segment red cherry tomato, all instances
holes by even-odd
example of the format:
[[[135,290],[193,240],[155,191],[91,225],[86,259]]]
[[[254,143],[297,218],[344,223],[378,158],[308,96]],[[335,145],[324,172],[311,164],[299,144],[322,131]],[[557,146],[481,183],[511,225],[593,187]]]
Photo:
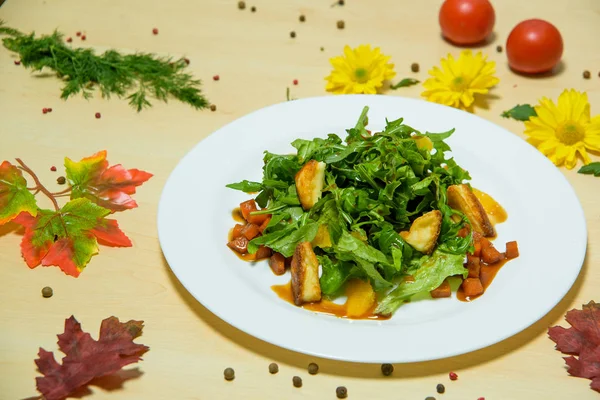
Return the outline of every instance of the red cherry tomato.
[[[495,23],[495,11],[491,4],[488,0],[447,0],[441,5],[439,16],[439,21],[443,36],[452,42],[463,45],[468,44],[474,44],[485,40],[492,31]]]
[[[539,73],[549,71],[560,61],[563,51],[563,41],[560,33],[555,26],[543,20],[535,19],[531,19],[519,23],[511,32],[507,40],[506,47],[507,55],[510,67],[517,71],[527,73]]]

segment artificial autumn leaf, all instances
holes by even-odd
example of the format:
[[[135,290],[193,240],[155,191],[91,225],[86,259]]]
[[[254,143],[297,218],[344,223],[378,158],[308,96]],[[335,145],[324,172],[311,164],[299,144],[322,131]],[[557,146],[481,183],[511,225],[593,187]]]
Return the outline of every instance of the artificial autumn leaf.
[[[114,315],[102,321],[99,337],[97,341],[92,338],[89,333],[83,332],[80,324],[72,315],[65,323],[64,333],[57,335],[59,348],[66,356],[62,360],[62,365],[55,360],[53,353],[40,348],[36,362],[39,372],[45,376],[36,378],[36,387],[46,400],[57,400],[65,398],[94,379],[115,373],[125,366],[140,361],[142,355],[150,349],[146,345],[133,343],[133,339],[141,335],[143,327],[143,321],[129,321],[122,324]]]
[[[87,198],[101,206],[112,211],[121,211],[137,207],[137,202],[130,196],[136,192],[135,187],[140,186],[154,175],[137,169],[126,169],[119,164],[110,167],[106,159],[107,151],[101,151],[77,162],[65,157],[66,176],[72,188],[70,199]]]
[[[591,388],[600,392],[600,305],[591,300],[587,305],[583,305],[581,310],[574,309],[567,312],[565,320],[572,326],[569,328],[565,328],[558,326],[550,327],[548,331],[549,336],[556,344],[556,349],[566,354],[572,354],[568,357],[564,357],[570,375],[580,377],[591,379]]]
[[[35,216],[37,211],[37,205],[35,197],[27,188],[27,181],[23,176],[21,170],[16,166],[7,161],[3,161],[0,165],[0,225],[7,223],[17,216],[23,211]]]
[[[111,246],[130,247],[132,243],[119,228],[117,222],[105,218],[111,211],[97,205],[84,197],[70,201],[57,211],[40,209],[35,217],[22,212],[14,221],[24,226],[25,231],[21,244],[22,254],[28,266],[33,269],[39,265],[45,266],[56,265],[68,275],[77,277],[90,260],[98,251],[98,242]]]

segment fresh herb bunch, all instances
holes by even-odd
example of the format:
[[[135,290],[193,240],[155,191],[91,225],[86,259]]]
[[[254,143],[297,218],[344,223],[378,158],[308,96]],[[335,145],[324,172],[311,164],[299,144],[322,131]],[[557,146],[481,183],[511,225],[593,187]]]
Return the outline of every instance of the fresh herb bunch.
[[[47,68],[56,72],[57,76],[67,82],[62,91],[61,98],[66,99],[73,95],[80,93],[86,98],[92,97],[92,89],[99,87],[102,97],[107,98],[114,94],[121,98],[126,97],[130,103],[138,112],[152,105],[147,98],[152,97],[165,102],[171,97],[188,104],[197,109],[208,107],[208,102],[199,89],[201,82],[183,71],[187,65],[185,59],[173,60],[167,57],[158,57],[152,54],[142,53],[123,55],[114,50],[109,50],[98,56],[92,49],[75,49],[65,44],[62,34],[56,31],[50,35],[36,37],[34,33],[24,34],[15,29],[4,26],[4,22],[0,20],[0,34],[10,36],[2,39],[4,46],[8,49],[19,54],[22,65],[37,71]]]
[[[402,119],[388,121],[384,131],[372,134],[366,130],[368,108],[365,107],[355,127],[347,130],[345,142],[335,134],[329,134],[327,139],[316,138],[312,140],[296,139],[291,145],[297,149],[296,155],[281,155],[265,152],[262,182],[243,181],[226,186],[249,193],[259,192],[255,200],[264,209],[256,213],[273,214],[263,234],[249,242],[248,251],[253,254],[261,244],[289,258],[300,242],[313,241],[325,225],[331,243],[315,248],[323,271],[320,281],[322,294],[335,298],[349,278],[369,279],[381,298],[376,313],[391,314],[414,294],[435,289],[449,276],[467,274],[463,264],[465,254],[472,249],[472,236],[459,237],[458,231],[470,223],[464,215],[448,206],[446,193],[449,185],[458,184],[470,178],[469,174],[444,154],[451,149],[444,141],[454,130],[443,133],[422,133],[403,123]],[[430,210],[440,210],[443,218],[436,249],[430,256],[420,253],[405,242],[398,232],[408,230],[413,220]],[[325,182],[322,198],[308,211],[304,211],[298,198],[294,176],[309,159],[326,163]],[[402,278],[411,274],[416,280],[408,285]]]

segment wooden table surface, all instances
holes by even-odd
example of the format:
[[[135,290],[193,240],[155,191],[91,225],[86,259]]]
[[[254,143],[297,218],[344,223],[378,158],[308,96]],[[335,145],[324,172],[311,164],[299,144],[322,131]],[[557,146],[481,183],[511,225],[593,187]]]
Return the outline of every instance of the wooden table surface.
[[[396,365],[393,377],[381,377],[379,365],[336,362],[289,352],[254,338],[221,321],[190,296],[170,271],[157,240],[156,215],[160,193],[170,172],[186,152],[217,128],[252,111],[285,100],[286,86],[298,98],[324,95],[324,77],[330,72],[329,58],[342,53],[343,46],[367,43],[381,47],[396,65],[397,77],[427,78],[427,70],[449,52],[457,55],[459,50],[441,39],[436,16],[442,0],[410,0],[346,1],[346,5],[331,7],[332,0],[247,1],[247,9],[239,11],[236,0],[172,1],[142,0],[84,2],[75,0],[7,0],[0,9],[0,18],[19,30],[48,33],[56,28],[73,37],[76,31],[84,31],[88,41],[74,40],[75,45],[91,46],[100,51],[113,47],[125,52],[136,50],[189,57],[191,71],[204,82],[203,89],[218,111],[195,111],[182,103],[159,104],[138,114],[123,99],[103,100],[98,96],[88,101],[78,97],[64,101],[59,98],[60,83],[56,78],[33,76],[26,68],[14,66],[15,55],[0,46],[0,161],[21,157],[52,190],[61,188],[55,182],[66,156],[76,160],[105,148],[110,162],[153,172],[154,177],[137,191],[138,208],[118,215],[119,224],[135,245],[129,249],[102,248],[78,279],[66,276],[57,267],[28,269],[20,255],[21,234],[11,224],[0,228],[0,400],[35,397],[35,359],[39,346],[56,352],[56,335],[62,331],[65,318],[74,315],[95,338],[101,320],[113,314],[123,320],[144,319],[144,335],[136,341],[151,347],[137,368],[119,389],[92,386],[92,399],[334,399],[336,386],[346,385],[351,399],[422,399],[431,394],[445,400],[565,399],[597,399],[599,394],[589,389],[590,380],[568,377],[560,354],[546,335],[547,326],[564,323],[565,311],[597,298],[600,277],[600,179],[561,169],[575,189],[585,212],[589,234],[587,257],[580,276],[565,298],[547,315],[524,331],[500,343],[472,353],[436,361]],[[523,123],[499,118],[500,112],[519,103],[535,103],[542,95],[555,99],[565,87],[587,91],[594,115],[600,113],[600,4],[597,0],[547,1],[496,0],[495,38],[481,49],[496,63],[500,84],[495,88],[488,109],[477,109],[475,113],[521,136]],[[528,78],[509,72],[504,53],[496,53],[496,44],[504,44],[511,27],[532,16],[549,20],[561,30],[565,43],[564,66],[554,77]],[[420,86],[385,94],[419,98]],[[235,382],[224,382],[223,369],[230,366],[236,370]],[[313,360],[320,365],[321,373],[309,376],[305,367]],[[53,298],[43,299],[39,291],[46,285],[55,289]],[[280,365],[279,375],[269,375],[266,367],[273,361]],[[293,388],[291,378],[297,374],[305,380],[302,389]],[[447,394],[436,395],[435,385],[444,382]],[[419,74],[409,71],[413,61],[422,65]],[[460,380],[449,382],[448,371],[457,371]],[[584,69],[592,71],[592,79],[582,79]],[[336,29],[338,19],[346,21],[344,30]],[[53,107],[52,114],[42,115],[42,107]],[[305,24],[297,21],[300,14],[307,16]],[[50,172],[50,165],[57,165],[59,172]]]

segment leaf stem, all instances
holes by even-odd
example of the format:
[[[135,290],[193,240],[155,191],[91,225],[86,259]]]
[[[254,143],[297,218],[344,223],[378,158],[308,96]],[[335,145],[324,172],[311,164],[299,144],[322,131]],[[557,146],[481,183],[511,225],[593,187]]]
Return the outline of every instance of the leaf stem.
[[[42,184],[37,176],[20,158],[16,158],[16,160],[20,165],[22,169],[30,175],[34,180],[36,184],[36,189],[40,191],[46,195],[52,202],[56,211],[61,210],[53,194]]]
[[[72,188],[73,187],[69,187],[63,190],[63,191],[51,193],[53,196],[57,196],[66,194],[70,192],[71,192]]]

